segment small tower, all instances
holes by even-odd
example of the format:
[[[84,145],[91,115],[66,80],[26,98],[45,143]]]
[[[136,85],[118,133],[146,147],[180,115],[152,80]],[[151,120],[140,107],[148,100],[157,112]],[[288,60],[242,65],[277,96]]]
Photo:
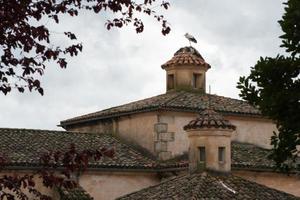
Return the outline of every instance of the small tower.
[[[223,116],[211,109],[208,109],[201,112],[198,118],[189,122],[185,127],[184,125],[184,130],[187,132],[190,144],[189,151],[189,164],[190,172],[194,172],[200,170],[204,170],[206,169],[219,172],[231,172],[231,136],[236,127],[229,122],[230,121],[224,119]]]
[[[161,66],[166,72],[166,85],[167,91],[178,90],[191,90],[205,92],[205,82],[206,72],[211,66],[207,63],[205,61],[198,51],[194,47],[188,46],[190,47],[185,47],[181,48],[174,54],[173,58]]]

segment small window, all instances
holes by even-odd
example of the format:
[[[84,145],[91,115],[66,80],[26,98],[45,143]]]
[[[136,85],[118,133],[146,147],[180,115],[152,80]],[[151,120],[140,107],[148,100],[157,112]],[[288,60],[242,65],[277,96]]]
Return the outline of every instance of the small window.
[[[218,158],[219,162],[225,162],[225,147],[219,147],[218,150]]]
[[[167,89],[169,90],[170,89],[174,89],[174,74],[168,74],[167,79]]]
[[[200,160],[199,158],[200,162],[205,162],[206,160],[206,156],[205,147],[199,147],[199,152]]]
[[[200,78],[201,74],[197,74],[195,73],[193,74],[192,83],[192,87],[195,88],[199,88],[200,86]]]

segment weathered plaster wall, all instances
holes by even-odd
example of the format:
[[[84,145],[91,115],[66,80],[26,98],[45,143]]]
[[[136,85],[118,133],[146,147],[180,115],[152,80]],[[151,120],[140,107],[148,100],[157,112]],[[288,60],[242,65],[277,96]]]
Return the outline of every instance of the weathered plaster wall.
[[[140,145],[148,150],[154,154],[154,142],[156,138],[154,131],[154,124],[157,123],[157,114],[153,112],[148,112],[146,113],[136,114],[117,118],[103,121],[99,121],[91,123],[84,123],[70,126],[66,127],[66,130],[71,131],[87,132],[104,133],[115,133],[122,138],[127,141],[135,143]]]
[[[116,133],[124,139],[130,142],[137,143],[151,152],[155,154],[157,153],[154,148],[156,142],[158,138],[158,136],[154,129],[154,125],[159,122],[167,124],[167,132],[173,134],[174,140],[165,142],[161,147],[167,153],[173,155],[179,155],[188,151],[189,143],[187,136],[183,128],[189,122],[197,117],[196,113],[162,111],[163,112],[151,112],[135,114],[114,119],[87,124],[79,124],[73,127],[70,127],[66,130],[76,131],[104,133],[102,132]],[[227,116],[224,117],[232,122],[231,123],[237,126],[236,130],[232,135],[232,140],[235,141],[254,144],[264,148],[270,148],[270,139],[276,127],[270,120],[260,118],[236,116]],[[165,157],[171,156],[169,155]]]
[[[201,165],[205,163],[205,168],[215,171],[229,172],[231,169],[231,130],[205,129],[201,129],[199,130],[190,130],[187,132],[190,143],[189,154],[189,167],[191,171],[196,171]],[[224,159],[221,163],[218,159],[218,147],[224,147]],[[199,148],[204,146],[205,150],[205,161],[201,163],[199,154],[200,154]]]
[[[236,116],[225,116],[226,119],[230,120],[232,124],[236,125],[237,127],[236,131],[232,133],[232,140],[235,141],[254,144],[264,148],[270,148],[270,139],[272,135],[274,130],[276,130],[276,126],[269,120],[260,118],[255,118]],[[168,143],[168,151],[171,151],[173,155],[178,155],[188,151],[189,146],[189,142],[186,133],[182,128],[189,122],[197,117],[197,114],[193,113],[173,112],[159,112],[159,121],[163,122],[168,124],[168,132],[174,132],[175,141]]]
[[[84,132],[89,132],[106,133],[112,133],[113,131],[113,127],[114,125],[113,120],[110,119],[110,120],[101,121],[85,123],[73,125],[67,126],[66,129],[67,131]]]
[[[130,172],[101,172],[92,171],[86,172],[80,176],[79,180],[79,184],[96,200],[111,200],[123,195],[157,184],[160,182],[160,178],[158,177],[156,173]],[[43,194],[48,195],[54,199],[59,199],[59,193],[55,189],[51,189],[47,188],[42,185],[41,179],[35,178],[36,187],[35,188]],[[33,173],[29,171],[19,171],[5,170],[0,173],[0,176],[7,175],[12,175],[16,174],[20,175],[31,174]],[[29,195],[29,197],[34,197]]]
[[[123,172],[125,173],[111,172],[89,172],[81,176],[79,182],[82,187],[96,200],[112,200],[116,198],[132,192],[137,191],[142,189],[159,183],[160,179],[155,174],[147,173],[135,173],[133,172],[129,173]]]
[[[205,67],[193,66],[187,65],[183,65],[179,67],[169,67],[167,70],[166,74],[167,76],[171,74],[175,75],[174,76],[174,89],[196,89],[192,87],[193,74],[199,74],[200,76],[198,82],[197,80],[197,85],[199,86],[197,89],[205,90],[205,81],[206,71]]]
[[[270,141],[272,134],[273,136],[273,131],[276,131],[276,125],[270,120],[259,118],[242,117],[232,116],[226,116],[225,118],[229,120],[233,124],[237,126],[236,132],[233,136],[232,140],[247,143],[255,144],[261,147],[266,148],[271,148]]]
[[[273,172],[261,172],[241,171],[233,171],[233,175],[239,176],[248,180],[256,182],[278,190],[280,190],[300,197],[300,178],[299,176],[282,174]]]
[[[157,115],[153,112],[147,112],[149,113],[144,113],[131,115],[127,117],[122,117],[118,119],[117,124],[117,129],[116,131],[120,137],[128,141],[139,144],[140,145],[144,148],[145,148],[151,152],[154,153],[154,142],[156,139],[154,131],[154,124],[157,123]]]

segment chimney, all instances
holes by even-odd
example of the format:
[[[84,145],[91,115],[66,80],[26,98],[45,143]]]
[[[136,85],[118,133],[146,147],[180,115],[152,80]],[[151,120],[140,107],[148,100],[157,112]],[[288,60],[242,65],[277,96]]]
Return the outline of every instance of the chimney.
[[[227,173],[231,171],[231,136],[236,127],[229,122],[230,121],[224,119],[223,116],[211,109],[207,109],[202,111],[197,119],[193,120],[183,127],[186,132],[187,132],[190,144],[189,151],[189,169],[191,173],[203,170],[209,170],[219,172]]]

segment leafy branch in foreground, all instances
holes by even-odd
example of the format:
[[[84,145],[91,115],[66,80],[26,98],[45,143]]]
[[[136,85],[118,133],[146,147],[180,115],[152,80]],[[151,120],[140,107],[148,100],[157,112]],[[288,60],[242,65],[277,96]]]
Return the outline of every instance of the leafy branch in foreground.
[[[9,93],[12,89],[16,89],[20,92],[24,92],[26,88],[30,91],[37,90],[42,96],[44,92],[39,79],[44,73],[46,62],[54,61],[62,68],[67,68],[67,56],[77,56],[82,50],[82,44],[79,43],[64,47],[55,45],[51,40],[52,33],[45,21],[52,20],[58,24],[63,15],[68,15],[72,17],[78,16],[80,10],[90,11],[94,13],[107,12],[113,13],[113,19],[107,20],[106,27],[109,31],[113,27],[121,28],[126,25],[132,24],[138,34],[144,31],[144,24],[140,17],[136,16],[138,14],[153,16],[161,25],[162,29],[161,31],[163,35],[168,34],[171,30],[163,15],[155,12],[152,7],[156,3],[166,10],[170,6],[169,2],[157,0],[144,0],[143,3],[137,3],[140,1],[124,0],[48,0],[43,1],[37,0],[11,0],[0,2],[0,54],[1,58],[0,63],[0,91],[5,94]],[[76,40],[76,34],[65,30],[64,35],[71,40]]]
[[[53,199],[49,195],[41,193],[36,187],[41,180],[44,187],[52,189],[56,188],[63,189],[72,189],[78,186],[78,182],[73,177],[81,174],[86,170],[90,160],[99,161],[103,157],[114,157],[114,149],[102,148],[103,149],[93,151],[89,150],[78,151],[74,145],[72,144],[66,152],[55,151],[46,153],[41,156],[40,161],[41,168],[36,171],[22,175],[20,175],[21,173],[10,175],[5,174],[0,177],[0,200],[27,200],[32,199],[49,200]],[[0,156],[0,163],[2,172],[8,164],[9,166],[9,160],[4,156]]]
[[[271,138],[272,152],[270,156],[276,163],[278,168],[287,172],[291,168],[300,167],[297,161],[299,157],[300,137],[300,11],[300,0],[290,0],[285,3],[285,12],[282,19],[279,23],[284,33],[280,38],[282,39],[282,46],[289,55],[286,56],[280,55],[274,58],[267,57],[261,58],[251,70],[250,75],[246,77],[240,77],[237,87],[240,91],[240,96],[251,104],[260,108],[263,115],[267,116],[275,122],[278,130]]]

